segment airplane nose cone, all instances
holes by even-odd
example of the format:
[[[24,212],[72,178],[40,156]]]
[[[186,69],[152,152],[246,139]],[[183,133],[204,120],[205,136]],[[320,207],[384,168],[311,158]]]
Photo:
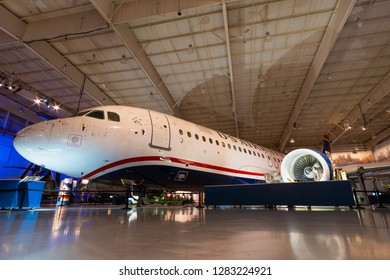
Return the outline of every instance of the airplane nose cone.
[[[33,162],[37,159],[33,156],[39,151],[44,151],[47,147],[48,142],[49,138],[49,130],[47,126],[40,124],[35,124],[24,129],[18,132],[14,139],[13,143],[16,150],[20,154],[28,160]]]

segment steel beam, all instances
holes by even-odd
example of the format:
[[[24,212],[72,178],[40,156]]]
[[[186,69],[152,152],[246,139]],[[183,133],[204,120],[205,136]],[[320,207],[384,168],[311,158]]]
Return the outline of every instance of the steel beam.
[[[229,28],[228,21],[227,9],[225,0],[222,0],[222,4],[223,20],[224,24],[225,40],[226,45],[227,55],[229,70],[229,76],[231,92],[232,106],[232,110],[235,123],[236,135],[237,138],[239,138],[239,130],[237,117],[236,104],[235,90],[234,77],[232,61],[231,49],[230,42]]]
[[[35,53],[42,59],[48,62],[53,67],[78,87],[82,88],[84,81],[84,74],[75,67],[47,42],[44,38],[63,36],[69,31],[76,32],[87,32],[101,28],[107,27],[107,24],[96,11],[79,13],[68,17],[61,17],[57,19],[49,19],[48,21],[32,23],[27,24],[12,14],[12,13],[0,6],[0,28],[18,42],[20,42]],[[103,92],[87,78],[84,87],[85,92],[100,104],[105,105],[115,104],[115,102]],[[67,72],[61,70],[65,64]],[[79,18],[76,21],[74,17]],[[31,41],[29,44],[27,41]]]
[[[106,21],[117,35],[140,67],[155,89],[162,99],[166,104],[171,112],[176,116],[180,117],[181,114],[177,106],[175,106],[175,102],[167,87],[142,47],[138,42],[138,40],[135,35],[132,31],[127,24],[118,25],[114,24],[111,20],[114,10],[114,6],[110,2],[103,0],[89,0],[100,14]]]
[[[371,108],[375,104],[379,102],[390,93],[390,72],[365,96],[365,97],[347,116],[346,118],[339,123],[337,127],[344,127],[344,124],[347,120],[351,125]],[[367,143],[371,148],[384,139],[379,138],[377,139],[373,139]],[[337,134],[334,132],[331,134],[336,136],[331,143],[335,143],[346,131],[345,130]],[[387,129],[388,134],[389,129]]]
[[[390,136],[390,128],[387,128],[379,134],[373,139],[365,143],[368,146],[372,149],[377,145],[379,144],[383,141],[389,138]]]
[[[36,41],[28,44],[29,47],[39,56],[46,60],[52,67],[57,69],[58,71],[66,65],[66,73],[62,72],[69,80],[79,88],[83,88],[84,81],[85,75],[74,66],[67,60],[46,41]],[[88,79],[85,80],[84,91],[94,99],[95,99],[97,103],[107,105],[112,105],[116,103]]]
[[[176,13],[178,17],[185,16],[185,11],[188,9],[193,9],[199,7],[211,5],[215,5],[218,10],[219,8],[217,5],[221,4],[221,0],[166,0],[162,1],[150,0],[143,0],[141,1],[129,1],[122,3],[114,8],[112,13],[110,17],[110,21],[114,24],[121,24],[126,23],[133,20],[148,17],[157,16],[161,16],[165,14],[172,13]]]
[[[283,131],[279,144],[279,150],[283,151],[286,144],[290,136],[294,126],[300,114],[305,103],[308,98],[315,83],[322,69],[325,62],[333,48],[334,45],[357,0],[340,0],[337,6],[335,9],[334,14],[326,30],[321,43],[316,54],[303,86],[292,111],[287,124]]]
[[[23,37],[27,24],[25,23],[10,12],[2,6],[0,6],[0,29],[7,33],[7,34],[20,41]]]
[[[91,11],[81,12],[80,13],[62,16],[60,17],[52,18],[40,21],[35,21],[27,24],[25,32],[22,39],[24,42],[28,42],[40,40],[46,40],[60,37],[65,36],[71,34],[85,34],[96,31],[101,30],[108,29],[108,25],[98,12],[94,10]]]

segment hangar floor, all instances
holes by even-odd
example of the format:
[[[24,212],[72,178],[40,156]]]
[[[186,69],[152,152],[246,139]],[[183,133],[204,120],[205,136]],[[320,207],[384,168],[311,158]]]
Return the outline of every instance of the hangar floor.
[[[390,259],[390,209],[368,209],[359,210],[314,208],[310,211],[305,208],[292,210],[284,209],[244,208],[234,208],[198,209],[194,207],[160,206],[149,206],[124,210],[117,206],[99,205],[77,207],[73,206],[52,208],[43,208],[32,211],[0,211],[0,259],[137,259],[141,260],[160,259],[180,259],[184,260],[197,259],[268,259],[272,260],[309,259]]]

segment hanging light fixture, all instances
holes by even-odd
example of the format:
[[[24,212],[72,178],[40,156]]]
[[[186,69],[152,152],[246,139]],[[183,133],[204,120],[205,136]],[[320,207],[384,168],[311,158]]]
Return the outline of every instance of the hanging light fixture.
[[[264,88],[265,86],[265,80],[262,70],[262,65],[260,65],[259,73],[258,77],[259,85],[260,88]]]
[[[268,9],[268,4],[267,4],[264,9],[265,13],[264,22],[266,32],[265,33],[265,42],[270,42],[272,41],[272,37],[271,34],[268,29],[267,25]]]
[[[365,115],[362,110],[361,105],[359,102],[359,107],[361,115],[362,115],[363,123],[361,127],[361,128],[364,132],[367,128],[367,122],[365,116]]]
[[[272,37],[270,33],[270,32],[267,31],[265,34],[265,42],[271,42],[272,41]]]
[[[58,110],[62,107],[57,103],[50,99],[46,97],[36,97],[36,99],[34,101],[35,104],[39,106],[42,104],[44,104],[47,109],[49,109],[51,108],[57,111]]]
[[[14,93],[20,92],[19,91],[23,88],[27,88],[29,87],[25,85],[14,76],[14,72],[13,74],[9,74],[0,71],[0,87],[5,88],[10,91]]]
[[[360,17],[356,17],[354,21],[355,21],[355,28],[359,29],[363,27],[364,23]]]
[[[350,123],[348,122],[350,121],[344,121],[344,129],[347,130],[351,130],[352,128]]]

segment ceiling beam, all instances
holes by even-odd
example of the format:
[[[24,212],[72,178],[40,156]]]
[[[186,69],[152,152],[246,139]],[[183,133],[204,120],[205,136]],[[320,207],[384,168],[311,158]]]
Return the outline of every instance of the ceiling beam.
[[[74,84],[79,88],[83,88],[85,92],[95,100],[98,104],[105,105],[112,105],[117,104],[102,91],[90,80],[79,70],[74,66],[66,59],[46,41],[36,41],[28,44],[29,47],[37,54],[49,63],[53,67],[60,71]],[[65,69],[62,72],[61,69]]]
[[[13,113],[13,114],[33,122],[38,122],[42,121],[42,117],[41,119],[37,114],[37,113],[23,105],[16,102],[15,101],[0,94],[0,108],[1,108],[6,111]],[[22,108],[23,110],[20,109]]]
[[[331,143],[335,143],[347,130],[341,130],[340,127],[344,128],[344,123],[348,122],[351,125],[377,103],[379,102],[390,93],[390,71],[359,103],[347,116],[347,117],[342,120],[331,133],[331,134],[335,136]],[[367,143],[371,148],[378,143],[383,140],[378,137]],[[337,134],[336,129],[338,132]]]
[[[374,138],[367,142],[365,144],[372,149],[377,145],[381,143],[383,141],[389,138],[390,136],[390,128],[388,127]]]
[[[15,39],[19,41],[21,41],[26,29],[27,25],[26,23],[25,23],[10,12],[2,6],[0,6],[0,29],[2,30]]]
[[[105,29],[108,29],[108,25],[96,10],[84,11],[78,13],[51,18],[43,20],[26,23],[14,15],[2,6],[0,6],[0,29],[17,40],[23,42],[28,42],[51,39],[60,37],[87,33]]]
[[[81,34],[85,34],[101,30],[108,29],[108,25],[98,12],[94,10],[90,11],[82,12],[75,14],[67,15],[59,17],[47,19],[39,21],[35,21],[27,24],[24,35],[21,41],[28,42],[40,40],[47,40],[62,37]]]
[[[88,79],[86,79],[84,74],[75,67],[44,39],[49,37],[64,36],[70,32],[88,32],[97,28],[108,28],[107,24],[96,11],[88,12],[83,15],[77,14],[78,21],[73,16],[67,17],[62,17],[58,19],[51,19],[47,21],[26,24],[7,10],[0,6],[0,29],[19,42],[31,50],[41,58],[47,62],[65,77],[81,89],[84,88],[85,93],[92,97],[97,103],[107,105],[115,104],[116,103]],[[66,71],[62,71],[65,65]],[[31,41],[29,44],[27,41]]]
[[[295,104],[286,126],[283,131],[279,144],[279,150],[283,151],[288,140],[289,139],[294,126],[311,91],[322,69],[325,62],[333,48],[335,43],[357,0],[340,0],[335,10],[332,18],[326,30],[320,45],[314,59],[303,86]]]
[[[222,7],[223,17],[224,27],[226,46],[228,62],[229,70],[229,76],[231,92],[232,106],[232,110],[235,123],[236,137],[239,138],[239,132],[237,116],[236,105],[235,88],[234,81],[234,77],[232,61],[231,49],[230,40],[229,28],[227,11],[226,2],[225,0],[222,0]]]
[[[124,44],[130,53],[142,70],[157,92],[168,107],[172,114],[180,118],[181,113],[168,89],[157,71],[154,66],[150,59],[145,52],[142,46],[138,43],[138,39],[132,31],[127,24],[115,25],[111,20],[111,16],[114,11],[114,7],[109,1],[101,0],[89,0],[92,4],[100,14],[106,21]]]
[[[11,44],[17,42],[18,42],[18,40],[11,36],[1,30],[0,31],[0,46],[5,46],[9,44]]]
[[[215,5],[217,10],[222,0],[166,0],[162,1],[150,0],[143,0],[141,1],[128,1],[120,4],[114,7],[113,11],[110,17],[110,21],[114,24],[121,24],[138,19],[155,16],[161,16],[170,13],[176,13],[178,17],[185,15],[185,10],[211,5]]]

